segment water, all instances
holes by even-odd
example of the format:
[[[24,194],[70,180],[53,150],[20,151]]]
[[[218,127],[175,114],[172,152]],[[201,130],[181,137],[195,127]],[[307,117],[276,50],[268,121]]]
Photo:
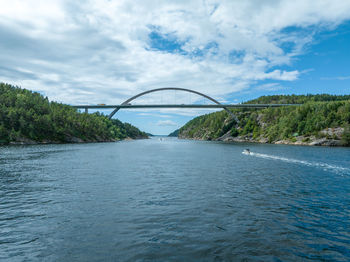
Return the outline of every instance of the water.
[[[0,261],[7,261],[275,261],[350,261],[350,148],[307,147],[276,145],[241,144],[189,141],[166,138],[162,141],[155,139],[113,143],[0,147]],[[251,156],[242,154],[243,149],[249,147],[252,152]]]

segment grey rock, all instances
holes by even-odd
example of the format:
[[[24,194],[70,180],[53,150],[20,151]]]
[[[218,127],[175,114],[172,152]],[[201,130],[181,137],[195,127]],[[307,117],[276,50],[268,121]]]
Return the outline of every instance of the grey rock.
[[[336,127],[338,128],[327,128],[319,132],[322,134],[333,138],[334,137],[338,138],[339,140],[344,132],[344,128],[340,127]]]

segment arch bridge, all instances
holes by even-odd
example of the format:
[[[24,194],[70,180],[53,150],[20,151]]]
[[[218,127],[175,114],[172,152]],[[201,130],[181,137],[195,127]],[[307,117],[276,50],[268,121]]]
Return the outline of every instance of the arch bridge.
[[[295,106],[299,104],[222,104],[213,98],[209,96],[194,90],[184,88],[170,87],[164,87],[150,90],[142,92],[126,100],[119,105],[107,105],[103,104],[95,105],[73,105],[73,107],[80,109],[85,109],[86,114],[89,109],[114,109],[109,116],[110,120],[119,110],[124,108],[128,109],[147,108],[222,108],[237,121],[238,121],[237,117],[228,109],[231,108],[265,108],[272,107],[291,106]],[[182,91],[196,94],[205,98],[215,103],[216,104],[178,104],[180,105],[172,104],[163,104],[141,105],[133,105],[129,103],[137,98],[153,92],[167,91],[168,90]]]

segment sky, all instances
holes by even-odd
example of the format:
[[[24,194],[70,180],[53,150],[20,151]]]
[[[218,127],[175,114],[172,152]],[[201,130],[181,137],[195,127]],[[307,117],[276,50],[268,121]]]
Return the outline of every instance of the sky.
[[[213,97],[223,103],[237,103],[256,98],[262,95],[285,94],[313,94],[317,93],[350,94],[350,0],[249,0],[245,1],[235,0],[208,1],[200,0],[157,1],[141,0],[130,1],[116,0],[83,1],[47,0],[0,0],[0,81],[15,85],[41,93],[51,100],[73,105],[90,104],[119,104],[134,95],[147,90],[164,87],[176,87],[192,89]],[[125,122],[129,122],[147,132],[155,134],[168,134],[196,116],[207,113],[213,110],[177,109],[120,110],[115,117]],[[210,103],[196,95],[178,91],[166,91],[147,95],[134,100],[133,104],[175,104]]]

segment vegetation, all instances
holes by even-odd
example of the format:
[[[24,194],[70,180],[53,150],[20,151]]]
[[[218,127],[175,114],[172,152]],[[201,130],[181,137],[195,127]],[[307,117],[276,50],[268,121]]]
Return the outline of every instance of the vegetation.
[[[179,129],[176,129],[176,130],[169,134],[168,137],[177,137],[179,132]]]
[[[33,92],[6,84],[0,82],[0,143],[21,142],[78,142],[111,141],[123,139],[128,137],[133,138],[146,138],[147,135],[131,125],[114,119],[110,120],[105,116],[98,113],[90,114],[80,113],[75,109],[67,105],[51,102],[38,93]]]
[[[234,114],[238,117],[240,123],[236,123],[225,111],[216,112],[198,117],[190,121],[179,130],[179,137],[209,140],[216,139],[224,135],[243,138],[252,141],[263,141],[271,143],[282,140],[297,141],[297,138],[303,139],[303,142],[307,142],[311,139],[316,139],[324,137],[328,139],[341,140],[343,145],[350,145],[350,96],[340,96],[321,94],[323,95],[306,95],[298,96],[294,95],[286,96],[264,96],[248,102],[253,104],[258,103],[267,103],[286,104],[290,103],[303,104],[299,106],[289,106],[276,108],[258,109],[242,109],[232,110]]]
[[[248,101],[247,104],[302,104],[312,102],[324,102],[339,101],[343,101],[350,100],[350,95],[340,95],[320,94],[312,95],[314,94],[309,94],[307,95],[278,95],[266,96],[262,96],[256,99]]]

